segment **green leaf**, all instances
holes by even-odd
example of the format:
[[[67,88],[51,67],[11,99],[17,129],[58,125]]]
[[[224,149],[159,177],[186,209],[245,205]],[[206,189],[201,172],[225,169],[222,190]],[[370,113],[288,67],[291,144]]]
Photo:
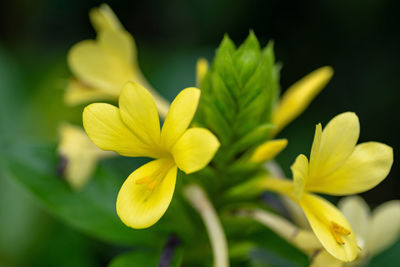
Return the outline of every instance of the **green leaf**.
[[[140,266],[153,267],[157,267],[159,262],[159,256],[156,252],[152,251],[142,250],[139,250],[123,254],[115,258],[109,263],[108,267],[125,267]]]
[[[211,166],[218,175],[206,182],[201,182],[209,193],[224,192],[234,185],[251,178],[262,170],[262,165],[247,164],[248,156],[254,148],[264,142],[269,140],[272,123],[272,116],[279,89],[279,69],[275,62],[272,41],[263,50],[252,30],[243,44],[237,48],[226,34],[216,52],[215,57],[201,84],[202,93],[197,113],[193,123],[211,130],[218,138],[221,144],[218,152],[214,158]],[[218,197],[214,200],[218,203]]]
[[[240,82],[238,78],[237,73],[234,66],[233,58],[233,54],[235,50],[235,47],[233,43],[226,34],[223,40],[217,51],[215,58],[213,62],[212,69],[219,74],[229,90],[235,99],[239,96],[240,92]],[[208,88],[204,86],[205,93],[212,95],[215,91],[214,87],[211,82]]]
[[[170,265],[161,265],[160,262],[161,258],[160,253],[154,250],[147,250],[139,249],[132,252],[123,254],[115,258],[109,263],[108,267],[125,267],[138,266],[155,267],[159,266],[168,267],[177,267],[181,266],[182,261],[183,257],[183,250],[180,248],[175,248],[173,251],[173,256]]]
[[[248,251],[247,257],[248,261],[247,264],[252,264],[249,266],[285,266],[284,262],[288,264],[287,266],[308,266],[309,262],[308,257],[272,231],[264,226],[248,218],[242,218],[229,215],[222,217],[225,230],[227,235],[231,237],[230,244],[244,242],[251,245],[247,247]],[[253,201],[248,203],[248,207],[252,206],[256,207],[256,202]],[[247,203],[242,203],[240,206],[236,205],[236,208],[245,208]],[[230,207],[235,209],[235,204]],[[233,238],[233,233],[235,237]]]
[[[255,34],[251,31],[249,35],[245,41],[237,50],[234,55],[234,65],[238,74],[239,80],[243,87],[255,71],[259,63],[260,55],[260,46]]]
[[[280,91],[280,84],[279,86],[281,64],[275,64],[275,58],[273,48],[274,45],[272,41],[270,41],[267,46],[263,49],[262,54],[262,63],[264,71],[263,71],[265,79],[264,93],[268,96],[267,99],[267,104],[265,107],[264,120],[269,121],[272,119],[272,113],[279,97]]]
[[[171,266],[169,267],[177,267],[181,266],[181,265],[183,261],[183,249],[181,248],[176,248],[174,252],[174,256],[171,262]]]
[[[229,90],[226,86],[223,80],[219,75],[217,72],[210,74],[212,75],[211,79],[213,84],[221,90],[215,90],[215,105],[219,110],[224,117],[226,121],[231,122],[233,122],[235,113],[236,113],[236,103]]]
[[[221,150],[223,155],[221,155],[221,161],[227,161],[232,160],[234,156],[245,151],[245,150],[260,144],[268,139],[268,134],[274,126],[271,124],[262,124],[246,134],[246,135],[239,139],[235,142],[225,151]]]
[[[373,258],[371,260],[367,266],[371,267],[388,266],[392,266],[394,262],[395,263],[399,263],[400,261],[400,240],[398,240],[395,244],[386,250],[377,255]]]
[[[35,196],[42,206],[52,214],[81,231],[105,241],[118,244],[133,245],[138,244],[152,246],[156,245],[166,236],[159,231],[163,229],[161,224],[146,230],[136,230],[126,227],[119,219],[115,211],[115,200],[119,189],[126,175],[122,175],[118,169],[110,165],[101,165],[89,185],[81,192],[73,192],[61,178],[56,175],[56,167],[59,160],[54,146],[48,145],[21,143],[15,144],[6,154],[0,154],[0,174],[16,180],[26,189]],[[139,161],[130,161],[130,167],[132,171],[138,166]]]
[[[256,248],[254,249],[249,252],[252,264],[252,266],[266,267],[264,266],[277,267],[296,267],[303,266],[293,261],[288,260],[287,258],[281,255],[260,248]]]
[[[262,50],[254,33],[250,32],[249,36],[241,46],[237,49],[226,34],[215,54],[215,58],[202,83],[202,94],[197,116],[194,123],[210,129],[216,134],[222,145],[220,151],[226,152],[230,151],[226,157],[217,157],[215,161],[221,160],[226,165],[239,154],[252,147],[253,143],[235,145],[237,142],[262,125],[271,123],[271,115],[278,88],[278,69],[275,65],[272,42]],[[222,164],[217,162],[218,167]],[[265,139],[268,138],[266,133]]]
[[[23,110],[19,107],[23,107],[26,105],[23,99],[22,87],[25,88],[20,70],[10,55],[8,55],[0,46],[0,130],[0,150],[2,149],[2,145],[6,146],[9,139],[18,135],[21,131],[20,125],[15,123],[15,119],[19,119]]]
[[[259,182],[265,179],[267,179],[263,176],[259,177],[257,177],[249,180],[230,189],[229,191],[225,192],[225,195],[227,199],[232,198],[251,198],[261,194],[265,190],[261,188],[258,186]]]
[[[230,142],[233,136],[233,134],[230,128],[228,121],[225,120],[224,117],[218,109],[212,104],[209,104],[202,109],[202,113],[204,114],[204,121],[199,124],[203,125],[215,133],[219,138],[223,146],[224,145],[228,145]],[[209,102],[208,101],[208,100],[205,96],[202,102],[203,103]]]

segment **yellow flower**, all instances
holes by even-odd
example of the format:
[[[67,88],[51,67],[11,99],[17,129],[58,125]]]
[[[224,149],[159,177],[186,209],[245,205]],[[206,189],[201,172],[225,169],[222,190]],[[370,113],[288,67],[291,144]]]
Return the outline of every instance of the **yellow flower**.
[[[100,8],[94,9],[90,12],[91,21],[97,32],[97,40],[86,40],[78,43],[71,48],[68,54],[68,64],[75,77],[70,82],[66,91],[65,98],[66,103],[73,105],[91,101],[103,99],[108,100],[117,100],[124,84],[129,81],[134,81],[149,89],[154,97],[161,116],[165,117],[166,113],[168,112],[169,104],[151,88],[141,72],[138,64],[136,46],[133,37],[127,32],[123,28],[118,19],[112,11],[107,5],[103,4]]]
[[[63,168],[63,174],[66,180],[74,190],[78,190],[82,189],[86,185],[94,171],[97,163],[100,159],[114,156],[115,153],[99,149],[88,137],[82,128],[68,124],[63,124],[60,128],[59,132],[60,134],[60,141],[58,149],[58,152],[61,156],[63,161],[65,161]]]
[[[177,171],[177,167],[188,174],[195,172],[205,167],[213,157],[220,144],[216,137],[208,129],[198,128],[188,128],[196,111],[200,95],[200,90],[196,88],[187,88],[180,92],[173,102],[161,130],[156,106],[152,96],[144,87],[129,81],[124,87],[119,98],[119,108],[109,104],[97,103],[87,106],[83,113],[83,122],[85,130],[92,141],[102,149],[114,151],[124,156],[137,157],[149,157],[155,159],[134,171],[123,184],[117,198],[117,212],[122,221],[128,226],[135,228],[146,228],[157,222],[165,212],[171,201],[175,186]]]
[[[300,227],[296,220],[297,226],[277,215],[270,212],[259,209],[249,210],[239,210],[235,213],[239,216],[250,217],[268,227],[284,239],[309,256],[311,261],[310,266],[314,267],[339,266],[364,266],[370,259],[395,243],[399,237],[400,231],[400,200],[394,200],[387,202],[376,208],[371,216],[367,203],[359,196],[353,196],[344,198],[339,201],[338,206],[353,228],[357,241],[358,246],[361,250],[356,260],[347,264],[335,258],[324,249],[315,234],[307,228]],[[295,216],[291,215],[292,219],[300,218],[303,214],[299,206],[286,206],[293,211]]]
[[[201,87],[201,84],[204,77],[208,70],[208,66],[209,66],[208,62],[205,58],[201,58],[197,60],[196,67],[196,85],[199,87]]]
[[[315,267],[339,267],[343,266],[343,262],[331,256],[322,246],[318,239],[312,231],[300,228],[282,217],[267,211],[259,209],[250,209],[246,210],[238,210],[235,214],[240,217],[249,217],[269,228],[285,240],[304,253],[310,258],[310,266]]]
[[[328,66],[317,69],[297,82],[287,89],[274,111],[273,114],[272,121],[275,126],[271,133],[271,136],[275,136],[279,132],[289,123],[302,113],[319,92],[323,89],[330,80],[333,74],[333,69]],[[250,161],[257,162],[259,163],[269,161],[282,151],[287,146],[287,139],[281,139],[279,140],[271,140],[264,143],[257,147],[251,156]],[[200,71],[203,63],[199,60],[197,64],[198,66],[198,76],[206,71]]]
[[[345,263],[331,256],[322,246],[314,234],[310,231],[304,228],[295,226],[283,218],[269,212],[261,210],[244,211],[240,215],[250,217],[265,225],[306,254],[311,257],[311,262],[310,266],[316,267],[337,266],[363,266],[367,264],[368,260],[389,247],[399,239],[400,229],[400,200],[394,200],[387,202],[376,208],[371,215],[367,204],[360,196],[350,196],[340,200],[338,206],[353,228],[357,241],[357,243],[361,250],[356,260],[350,263]],[[293,207],[295,213],[302,213],[298,206]]]
[[[273,114],[273,122],[275,126],[273,133],[274,136],[283,129],[288,124],[303,112],[311,102],[328,83],[333,75],[333,68],[326,66],[312,72],[288,88],[281,98],[281,99]]]
[[[353,261],[357,255],[358,249],[355,237],[350,225],[340,211],[334,206],[322,198],[311,193],[311,192],[335,195],[343,195],[359,193],[371,189],[383,180],[389,172],[393,161],[393,153],[392,148],[384,144],[376,142],[369,142],[356,145],[359,135],[359,124],[358,117],[353,113],[347,112],[337,116],[330,121],[322,132],[321,124],[317,124],[314,140],[311,151],[310,161],[303,155],[299,155],[291,168],[294,180],[293,182],[283,179],[271,178],[256,181],[256,187],[276,191],[287,195],[299,204],[303,210],[312,229],[327,251],[335,257],[343,261]]]
[[[317,124],[309,162],[304,155],[299,155],[292,167],[295,183],[298,189],[296,194],[299,199],[303,190],[329,194],[334,195],[344,195],[360,193],[370,189],[374,187],[382,181],[388,174],[391,168],[393,161],[393,152],[392,148],[384,144],[376,142],[367,142],[356,145],[359,135],[360,129],[358,117],[355,113],[347,112],[334,117],[323,130],[321,124]]]
[[[262,163],[268,161],[272,159],[284,149],[287,145],[287,139],[277,139],[275,140],[270,140],[260,145],[255,149],[250,158],[250,161],[258,163]]]
[[[358,196],[351,196],[343,199],[337,204],[354,229],[358,244],[362,251],[361,257],[357,258],[357,263],[365,263],[368,259],[373,257],[389,247],[399,239],[400,229],[400,200],[393,200],[385,203],[377,207],[371,215],[368,206],[362,198]]]
[[[95,8],[92,8],[89,13],[89,17],[94,28],[95,28],[96,32],[99,32],[103,30],[123,30],[123,27],[115,14],[108,5],[103,3],[99,7]]]

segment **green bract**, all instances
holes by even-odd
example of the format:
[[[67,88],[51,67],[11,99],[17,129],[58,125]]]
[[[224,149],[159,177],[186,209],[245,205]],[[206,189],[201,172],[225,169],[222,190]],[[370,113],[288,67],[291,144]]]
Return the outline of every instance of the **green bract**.
[[[221,175],[220,179],[223,187],[230,186],[250,177],[252,173],[261,170],[261,165],[247,162],[251,151],[260,144],[268,140],[273,127],[272,120],[272,115],[279,93],[279,79],[280,65],[276,63],[273,48],[272,42],[262,49],[255,35],[252,30],[244,43],[237,48],[230,38],[226,34],[218,48],[213,62],[200,85],[202,92],[201,99],[194,123],[209,129],[215,133],[221,142],[221,146],[213,162],[214,169]],[[210,190],[215,190],[215,185]]]

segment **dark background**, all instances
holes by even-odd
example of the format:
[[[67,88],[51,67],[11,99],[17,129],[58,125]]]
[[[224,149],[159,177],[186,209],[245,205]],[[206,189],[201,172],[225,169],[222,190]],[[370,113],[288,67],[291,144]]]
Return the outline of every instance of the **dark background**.
[[[194,84],[196,59],[202,56],[211,60],[216,48],[226,32],[238,45],[247,37],[250,28],[254,30],[262,45],[266,45],[269,40],[274,40],[277,59],[282,62],[281,85],[283,91],[295,81],[318,67],[330,64],[336,70],[333,80],[302,115],[285,129],[279,136],[289,138],[289,147],[277,158],[290,176],[289,167],[299,153],[309,153],[316,122],[322,122],[324,126],[333,116],[345,111],[353,111],[358,114],[361,124],[360,142],[369,141],[379,141],[394,147],[395,161],[390,174],[380,185],[363,195],[373,207],[386,201],[399,197],[400,177],[397,153],[400,146],[398,108],[400,84],[400,51],[400,30],[399,1],[380,0],[292,1],[244,1],[221,0],[185,1],[181,0],[163,1],[148,0],[144,1],[112,1],[108,2],[127,30],[133,34],[137,44],[141,68],[151,83],[170,100],[181,89]],[[54,94],[61,95],[65,80],[69,75],[65,59],[69,48],[78,41],[96,37],[88,19],[88,10],[103,1],[52,0],[38,1],[0,1],[0,51],[11,61],[23,78],[24,89],[15,88],[32,102],[26,108],[34,111],[31,117],[47,115],[46,123],[41,122],[31,134],[50,140],[56,140],[56,126],[60,118],[71,118],[58,104],[48,101]],[[94,244],[68,228],[64,233],[93,253],[82,266],[90,266],[103,250],[102,245]],[[0,258],[14,259],[18,253],[24,253],[37,260],[41,252],[36,252],[29,243],[25,252],[21,252],[23,245],[15,244],[15,250],[0,252]],[[52,227],[63,227],[37,210],[40,215],[35,215],[40,230],[44,221]],[[9,185],[19,192],[14,194],[31,203],[30,198],[15,185]],[[42,240],[40,244],[45,248],[48,241]],[[51,231],[41,230],[49,236]],[[41,251],[39,244],[36,249]]]

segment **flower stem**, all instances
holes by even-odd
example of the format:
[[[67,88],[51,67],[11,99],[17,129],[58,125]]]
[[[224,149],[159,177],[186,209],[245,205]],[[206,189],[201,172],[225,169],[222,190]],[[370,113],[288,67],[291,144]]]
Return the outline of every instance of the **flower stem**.
[[[289,198],[285,196],[281,195],[280,198],[288,211],[292,220],[299,226],[304,229],[310,229],[310,227],[306,218],[303,212],[299,206]],[[279,165],[274,160],[267,162],[264,166],[271,174],[273,177],[280,178],[285,178],[285,174]]]
[[[267,211],[259,209],[249,210],[244,209],[242,210],[238,210],[235,212],[237,216],[244,217],[249,217],[273,230],[277,234],[290,243],[305,253],[311,255],[317,250],[322,248],[322,246],[314,234],[310,231],[305,230],[301,229],[285,219],[277,215]]]
[[[212,248],[214,257],[214,267],[228,267],[229,263],[227,243],[224,231],[220,222],[217,214],[206,194],[202,188],[197,185],[192,184],[185,187],[184,190],[185,197],[186,197],[194,208],[200,215],[203,220],[208,233]]]

